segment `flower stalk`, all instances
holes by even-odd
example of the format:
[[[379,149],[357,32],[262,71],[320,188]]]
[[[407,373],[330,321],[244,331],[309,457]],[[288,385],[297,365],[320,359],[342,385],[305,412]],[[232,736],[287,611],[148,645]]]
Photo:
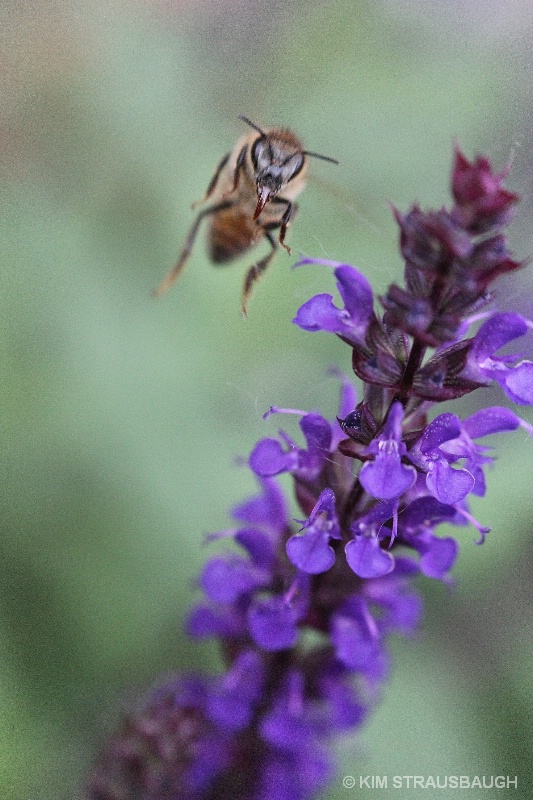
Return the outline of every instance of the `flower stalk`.
[[[284,431],[256,442],[247,462],[258,482],[258,494],[232,508],[233,527],[210,538],[232,537],[238,551],[209,558],[198,581],[205,598],[193,607],[186,628],[193,639],[217,638],[227,667],[221,676],[179,676],[147,695],[106,747],[89,779],[89,800],[206,800],[228,796],[236,800],[312,800],[335,776],[330,742],[340,733],[359,729],[368,715],[390,670],[387,642],[391,635],[410,635],[417,629],[423,604],[412,583],[418,574],[449,584],[459,547],[456,537],[438,535],[438,525],[475,526],[481,544],[489,529],[470,515],[468,497],[486,495],[484,470],[493,460],[480,438],[523,428],[531,434],[531,426],[507,406],[482,407],[465,419],[448,410],[435,414],[435,407],[496,383],[513,404],[533,404],[533,363],[517,355],[497,355],[502,347],[527,333],[533,324],[516,313],[494,311],[492,285],[499,276],[523,266],[508,251],[505,229],[511,220],[518,197],[503,186],[508,169],[496,174],[485,156],[470,162],[456,149],[451,184],[453,207],[425,213],[416,205],[405,214],[393,210],[400,229],[400,249],[405,262],[404,286],[393,284],[379,301],[384,312],[379,314],[368,278],[347,264],[303,258],[298,265],[319,264],[333,270],[342,304],[339,308],[330,294],[315,295],[298,310],[294,323],[306,331],[332,333],[350,348],[352,370],[361,383],[359,400],[353,382],[336,372],[340,388],[339,415],[331,421],[316,411],[272,408],[265,414],[297,414],[301,435],[297,442]],[[294,521],[278,476],[290,474],[301,517]]]

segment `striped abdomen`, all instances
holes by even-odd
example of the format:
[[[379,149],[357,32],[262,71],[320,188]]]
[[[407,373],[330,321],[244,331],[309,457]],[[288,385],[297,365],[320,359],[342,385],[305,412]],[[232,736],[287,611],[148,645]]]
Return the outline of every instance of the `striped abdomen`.
[[[244,214],[235,207],[230,207],[214,214],[211,220],[208,232],[208,250],[210,259],[215,263],[224,263],[232,260],[245,252],[258,242],[264,235],[263,228],[251,219],[250,213]]]

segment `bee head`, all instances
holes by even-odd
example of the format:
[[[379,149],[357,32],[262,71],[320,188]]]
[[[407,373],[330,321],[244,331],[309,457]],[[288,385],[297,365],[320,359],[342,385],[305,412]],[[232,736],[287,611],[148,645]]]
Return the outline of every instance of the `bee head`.
[[[301,143],[295,135],[286,129],[276,128],[266,132],[243,114],[238,117],[260,134],[251,147],[250,154],[255,174],[258,201],[253,218],[257,219],[267,202],[274,198],[304,167],[306,156],[311,156],[338,164],[337,160],[317,153],[302,149]]]
[[[267,202],[277,195],[301,170],[304,164],[304,154],[300,151],[288,147],[286,141],[269,136],[260,136],[253,145],[251,155],[255,170],[258,201],[253,219],[258,217]]]

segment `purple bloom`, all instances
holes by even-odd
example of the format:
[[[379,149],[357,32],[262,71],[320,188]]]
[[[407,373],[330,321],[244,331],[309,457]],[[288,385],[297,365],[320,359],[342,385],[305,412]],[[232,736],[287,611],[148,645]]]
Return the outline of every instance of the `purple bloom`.
[[[324,331],[336,334],[352,344],[363,342],[365,338],[367,328],[373,314],[373,296],[372,289],[367,279],[353,267],[342,263],[305,258],[301,260],[296,266],[307,264],[319,264],[334,267],[334,273],[337,279],[337,287],[344,302],[344,308],[340,309],[334,305],[332,295],[324,294],[313,297],[300,308],[293,322],[306,331]]]
[[[274,752],[266,757],[264,766],[259,776],[259,783],[258,794],[254,794],[249,800],[299,800],[308,800],[308,798],[315,797],[317,792],[323,789],[332,778],[334,773],[330,755],[325,752],[323,748],[314,747],[306,750],[302,749],[295,753]]]
[[[348,564],[357,576],[364,578],[369,578],[380,577],[389,573],[394,569],[394,558],[392,554],[382,549],[378,535],[374,531],[368,535],[359,535],[346,545],[345,551]]]
[[[242,637],[245,632],[245,621],[241,611],[233,606],[222,607],[200,604],[193,608],[188,617],[186,628],[188,634],[193,638],[205,638],[216,637],[233,639]]]
[[[467,434],[471,439],[483,437],[490,434],[508,432],[516,430],[521,426],[531,435],[533,432],[532,426],[509,409],[505,407],[494,406],[481,409],[465,419],[462,423],[463,432]]]
[[[258,596],[253,599],[247,614],[247,618],[250,634],[257,645],[264,650],[271,652],[286,649],[295,645],[299,636],[298,624],[308,609],[308,583],[303,573],[299,573],[288,590],[284,595]]]
[[[248,613],[248,623],[251,635],[258,646],[268,651],[274,651],[286,649],[295,645],[298,638],[298,610],[279,595],[266,598],[258,598],[251,606]]]
[[[509,342],[525,334],[530,326],[519,314],[506,313],[493,315],[482,325],[475,337],[468,359],[467,373],[475,376],[477,380],[488,382],[493,380],[497,382],[512,401],[521,405],[529,405],[533,403],[533,362],[525,360],[521,360],[511,366],[517,360],[517,356],[497,356],[493,354]]]
[[[368,513],[356,519],[352,524],[350,530],[354,537],[345,547],[346,558],[349,565],[356,575],[362,578],[376,578],[387,574],[393,570],[395,565],[393,554],[382,548],[382,541],[391,535],[391,530],[383,525],[395,515],[397,507],[395,502],[388,501],[376,504]]]
[[[461,458],[462,452],[454,452],[449,442],[456,439],[460,436],[461,430],[460,420],[453,414],[446,413],[438,416],[426,428],[419,440],[409,453],[409,457],[413,464],[426,473],[426,485],[428,490],[436,499],[445,504],[453,504],[463,500],[474,487],[475,477],[466,469],[461,468],[455,469],[449,465]],[[449,449],[443,448],[446,443]]]
[[[284,494],[280,487],[274,480],[264,479],[258,479],[263,492],[235,506],[232,510],[232,515],[235,520],[253,526],[259,526],[280,533],[285,527],[287,516],[287,506]]]
[[[332,490],[328,488],[322,492],[308,520],[303,523],[304,534],[292,536],[288,541],[286,547],[288,557],[297,568],[309,574],[317,574],[327,570],[334,564],[335,556],[333,549],[329,544],[330,538],[340,539],[341,537],[335,506],[335,496]]]
[[[393,632],[402,635],[411,635],[419,624],[422,611],[422,604],[420,596],[412,589],[410,582],[413,577],[418,574],[419,569],[412,559],[397,557],[394,571],[383,577],[365,581],[362,590],[362,594],[366,602],[375,606],[379,609],[380,614],[376,624],[380,636],[384,639]]]
[[[257,569],[249,559],[233,555],[221,557],[216,557],[207,562],[200,579],[200,583],[205,593],[210,600],[220,603],[234,603],[239,596],[249,593],[260,586],[265,585],[269,579],[269,572]]]
[[[250,456],[250,467],[259,475],[264,476],[273,476],[284,472],[293,471],[298,467],[299,461],[299,451],[294,443],[290,443],[291,448],[288,452],[283,449],[281,443],[276,439],[270,438],[266,438],[258,442]]]
[[[465,468],[474,478],[475,482],[471,492],[476,495],[485,496],[485,481],[483,469],[486,465],[492,464],[493,459],[484,454],[489,448],[477,444],[472,440],[496,433],[503,433],[516,430],[521,425],[531,436],[533,432],[532,426],[505,407],[487,407],[476,412],[461,423],[461,431],[458,437],[452,441],[443,445],[443,451],[448,449],[458,457],[465,457]]]
[[[335,651],[336,656],[343,665],[349,669],[374,678],[380,678],[384,676],[388,667],[388,660],[382,642],[379,628],[364,599],[354,596],[347,601],[332,617],[331,630],[331,638]]]
[[[288,674],[285,684],[273,703],[271,708],[261,721],[260,730],[261,736],[272,745],[282,750],[295,751],[312,743],[316,736],[317,731],[309,716],[305,699],[305,679],[302,673],[298,671],[294,671]]]
[[[452,523],[457,515],[455,508],[440,502],[433,497],[420,497],[409,504],[402,514],[399,523],[398,535],[401,542],[409,545],[420,554],[420,571],[429,578],[442,579],[454,564],[458,551],[458,546],[456,540],[450,537],[442,539],[436,536],[433,531],[436,524],[448,522]]]
[[[206,703],[206,713],[213,722],[225,729],[232,731],[242,730],[249,724],[256,704],[260,699],[264,685],[265,675],[264,666],[260,655],[252,650],[248,650],[239,654],[229,671],[214,681]]]
[[[253,528],[242,528],[235,532],[234,539],[248,554],[256,567],[255,575],[258,581],[255,585],[260,585],[260,575],[259,570],[264,570],[271,571],[274,564],[275,556],[275,542],[269,533],[259,528]],[[284,514],[282,519],[286,519]]]
[[[361,724],[367,715],[367,708],[357,695],[354,687],[349,679],[350,672],[336,660],[332,660],[327,666],[318,682],[319,691],[324,700],[326,707],[326,713],[329,717],[329,722],[340,732],[348,730]]]
[[[377,499],[382,500],[388,500],[398,498],[408,490],[414,483],[416,479],[416,472],[414,468],[401,462],[406,453],[406,447],[402,440],[402,426],[403,410],[400,403],[394,403],[390,409],[388,418],[383,431],[367,448],[367,454],[375,457],[371,460],[365,463],[361,469],[359,479],[365,491]]]
[[[267,477],[286,472],[290,472],[312,480],[321,469],[330,449],[332,442],[332,426],[326,419],[319,414],[312,412],[304,415],[300,421],[300,426],[306,441],[307,449],[299,448],[284,432],[280,434],[289,449],[285,451],[277,439],[267,438],[260,441],[251,453],[249,461],[251,469],[258,475],[262,477]]]

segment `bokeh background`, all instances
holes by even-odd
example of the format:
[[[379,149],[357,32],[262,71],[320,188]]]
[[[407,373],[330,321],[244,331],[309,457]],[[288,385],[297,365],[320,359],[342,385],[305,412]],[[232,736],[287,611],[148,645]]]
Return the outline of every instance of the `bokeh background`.
[[[351,261],[367,274],[381,291],[402,272],[389,200],[404,211],[414,200],[435,208],[447,202],[453,140],[458,140],[469,157],[485,151],[499,167],[513,159],[509,186],[524,197],[512,230],[513,250],[524,259],[532,254],[533,7],[530,0],[329,0],[129,0],[4,2],[0,6],[2,329],[0,608],[0,796],[6,800],[60,800],[80,797],[83,780],[101,740],[136,693],[177,668],[218,668],[215,650],[188,642],[181,628],[205,551],[203,535],[227,525],[227,508],[253,491],[251,476],[236,463],[260,436],[273,434],[280,420],[260,418],[270,404],[335,412],[337,387],[326,371],[332,363],[349,371],[348,348],[332,336],[305,334],[290,323],[295,311],[312,293],[334,289],[330,272],[315,266],[293,271],[282,251],[252,296],[247,321],[238,312],[245,260],[219,270],[209,266],[200,240],[181,283],[157,302],[149,294],[175,259],[192,218],[191,202],[201,197],[217,162],[243,132],[240,113],[263,125],[284,124],[298,131],[309,149],[339,158],[340,166],[312,161],[313,176],[288,237],[294,253]],[[497,445],[498,458],[485,500],[474,503],[474,512],[494,529],[481,549],[473,545],[474,530],[462,530],[456,589],[421,584],[428,606],[419,640],[394,642],[395,669],[380,706],[360,738],[340,742],[341,775],[518,775],[519,790],[482,792],[483,799],[531,797],[532,692],[532,499],[533,441],[518,432]],[[533,316],[531,270],[501,281],[498,305]],[[381,800],[386,791],[344,789],[340,780],[327,797]],[[484,392],[484,402],[504,403],[501,394]],[[476,394],[462,404],[469,411],[480,401]],[[401,797],[432,796],[415,790]]]

